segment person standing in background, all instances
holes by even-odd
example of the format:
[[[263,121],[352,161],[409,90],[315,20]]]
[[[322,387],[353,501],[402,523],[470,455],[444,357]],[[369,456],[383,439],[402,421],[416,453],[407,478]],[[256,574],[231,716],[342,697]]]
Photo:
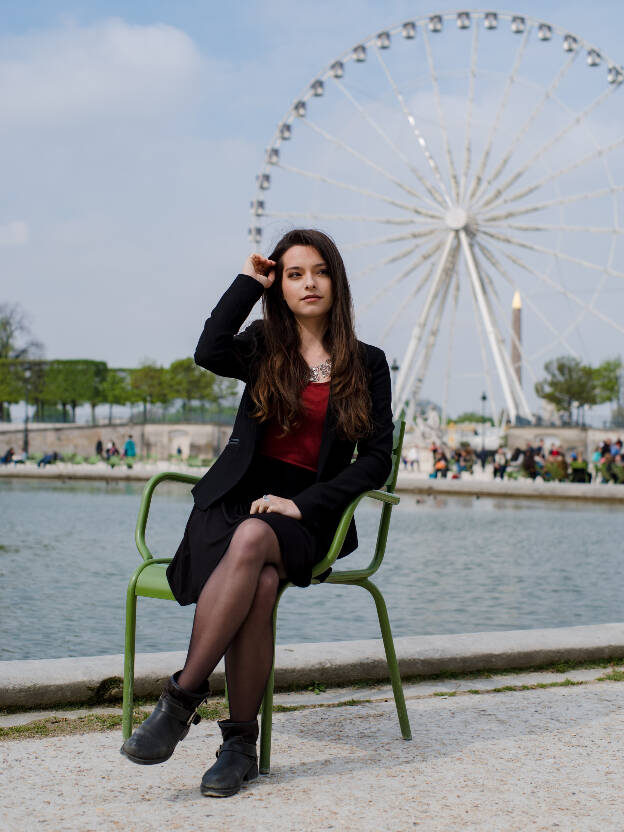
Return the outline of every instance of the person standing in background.
[[[123,457],[133,459],[136,457],[136,449],[134,441],[132,435],[129,435],[125,443],[124,448]]]

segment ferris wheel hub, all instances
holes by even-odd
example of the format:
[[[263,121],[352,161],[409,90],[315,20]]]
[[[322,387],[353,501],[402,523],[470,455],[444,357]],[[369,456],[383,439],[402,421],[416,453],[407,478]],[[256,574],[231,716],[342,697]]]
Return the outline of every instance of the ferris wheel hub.
[[[447,212],[445,216],[445,221],[447,225],[451,230],[458,231],[467,228],[469,218],[467,212],[462,208],[458,206],[452,206]]]

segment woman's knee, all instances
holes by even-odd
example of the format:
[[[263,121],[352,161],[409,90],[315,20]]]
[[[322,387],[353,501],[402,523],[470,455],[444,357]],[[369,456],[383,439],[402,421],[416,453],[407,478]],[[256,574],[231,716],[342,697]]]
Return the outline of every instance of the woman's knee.
[[[228,555],[231,559],[236,559],[240,564],[255,565],[264,563],[277,542],[276,536],[272,529],[262,520],[252,518],[242,522],[235,531],[230,544]]]

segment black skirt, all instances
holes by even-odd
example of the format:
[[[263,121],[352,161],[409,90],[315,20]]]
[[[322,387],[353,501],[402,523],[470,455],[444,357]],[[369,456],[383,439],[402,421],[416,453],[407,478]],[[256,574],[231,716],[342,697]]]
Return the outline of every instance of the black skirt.
[[[193,507],[181,542],[172,561],[167,568],[167,577],[174,596],[181,605],[195,604],[205,583],[224,555],[238,525],[250,516],[268,523],[274,531],[279,542],[282,560],[288,580],[298,586],[304,587],[310,585],[312,569],[325,555],[313,533],[304,522],[277,513],[249,514],[251,502],[267,493],[286,498],[292,498],[316,481],[316,472],[269,457],[257,455],[241,481],[218,503],[204,510]]]

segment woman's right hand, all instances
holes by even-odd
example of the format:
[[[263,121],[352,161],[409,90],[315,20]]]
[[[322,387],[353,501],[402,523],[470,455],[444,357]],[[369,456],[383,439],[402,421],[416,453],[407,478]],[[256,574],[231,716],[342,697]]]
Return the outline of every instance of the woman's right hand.
[[[265,289],[269,288],[273,284],[275,277],[275,262],[264,257],[258,253],[252,253],[246,260],[242,270],[242,273],[252,277],[262,284]]]

